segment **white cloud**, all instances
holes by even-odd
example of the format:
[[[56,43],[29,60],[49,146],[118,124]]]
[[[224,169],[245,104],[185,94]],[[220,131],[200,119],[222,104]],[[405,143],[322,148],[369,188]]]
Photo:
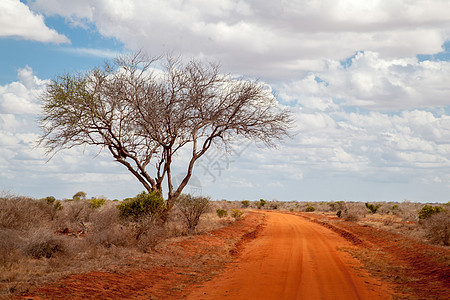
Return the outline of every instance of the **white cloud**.
[[[336,61],[329,61],[328,66],[325,70],[312,73],[299,80],[279,85],[279,96],[289,103],[296,103],[306,109],[335,110],[338,104],[376,110],[396,110],[431,107],[444,107],[450,104],[450,85],[450,61],[424,61],[420,62],[415,58],[406,58],[388,59],[380,58],[378,53],[370,52],[358,52],[354,57],[350,59],[347,65],[343,65]]]
[[[59,44],[64,43],[70,43],[69,39],[65,36],[56,32],[55,30],[47,27],[44,22],[44,18],[40,15],[35,14],[23,3],[18,0],[2,0],[0,3],[0,37],[19,37],[28,40],[32,40],[42,42],[47,42]]]
[[[169,1],[161,0],[78,0],[29,0],[31,8],[47,16],[56,15],[64,17],[71,26],[94,27],[104,36],[117,38],[131,49],[142,49],[150,55],[158,55],[165,51],[220,61],[226,71],[259,78],[272,86],[282,104],[293,106],[297,135],[275,150],[262,150],[252,145],[237,155],[226,158],[219,155],[221,165],[203,167],[198,165],[195,171],[205,189],[219,190],[227,196],[234,193],[257,197],[262,193],[280,193],[274,197],[292,197],[292,191],[340,197],[359,189],[362,196],[369,184],[382,183],[378,187],[394,188],[394,183],[410,184],[402,198],[414,198],[410,193],[427,191],[425,184],[439,184],[448,189],[450,166],[450,98],[450,61],[417,61],[416,54],[437,54],[450,36],[450,2],[445,0],[423,0],[401,1],[384,0],[368,1],[333,0],[320,1],[300,0],[287,1],[235,0],[208,1],[202,0]],[[118,191],[121,182],[127,185],[136,182],[106,154],[91,160],[95,150],[74,149],[59,154],[44,167],[39,164],[39,151],[32,152],[29,148],[37,133],[32,120],[40,109],[36,96],[45,83],[33,75],[30,67],[19,70],[18,81],[0,87],[0,144],[5,153],[0,164],[12,179],[22,176],[19,170],[24,168],[45,178],[71,188],[88,186],[93,189],[106,185],[111,173],[118,177],[113,187]],[[85,55],[111,57],[117,53],[79,47],[68,50]],[[31,13],[25,5],[8,0],[42,23],[46,29],[42,16]],[[381,191],[371,190],[366,194],[381,195]],[[177,173],[184,165],[176,161]],[[201,161],[208,165],[208,157]]]
[[[11,114],[18,115],[22,114],[35,115],[40,113],[40,103],[38,97],[42,92],[45,85],[48,81],[44,81],[39,79],[32,73],[32,69],[28,66],[18,70],[18,74],[19,82],[13,82],[5,86],[0,86],[0,114]]]
[[[124,1],[120,0],[97,1],[89,0],[76,1],[66,0],[34,0],[32,7],[48,15],[56,14],[73,21],[95,24],[101,34],[121,40],[131,49],[145,49],[151,54],[157,55],[166,51],[175,51],[189,55],[221,60],[224,66],[235,72],[280,79],[299,74],[299,68],[305,70],[318,70],[329,59],[340,60],[348,57],[358,50],[377,52],[382,57],[413,57],[418,54],[433,54],[442,51],[442,46],[450,32],[450,2],[443,0],[390,1],[386,0],[372,1],[312,1],[302,0],[295,1],[225,0],[212,2],[196,0],[177,1],[149,0]]]

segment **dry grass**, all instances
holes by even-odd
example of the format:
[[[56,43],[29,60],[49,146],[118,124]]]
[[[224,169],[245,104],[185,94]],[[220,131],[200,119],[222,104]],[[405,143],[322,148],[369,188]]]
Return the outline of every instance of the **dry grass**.
[[[119,219],[118,202],[108,201],[100,208],[93,208],[88,200],[68,201],[61,201],[62,209],[46,201],[11,195],[0,195],[0,265],[0,298],[26,291],[34,286],[60,278],[69,274],[86,272],[94,270],[110,270],[122,266],[129,266],[135,264],[149,252],[163,244],[165,240],[187,235],[187,230],[181,213],[176,208],[172,211],[166,223],[162,225],[158,219],[150,217],[140,219],[138,223]],[[196,232],[200,233],[220,228],[234,221],[229,218],[225,220],[219,218],[212,208],[208,213],[201,216]],[[212,207],[218,207],[230,210],[236,207],[236,204],[225,201],[212,202]]]

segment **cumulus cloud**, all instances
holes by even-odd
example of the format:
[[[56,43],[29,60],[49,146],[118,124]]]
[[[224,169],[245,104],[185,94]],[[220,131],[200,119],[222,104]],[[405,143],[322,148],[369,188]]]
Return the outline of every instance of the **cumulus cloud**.
[[[147,0],[124,1],[120,0],[29,0],[29,7],[46,16],[62,16],[73,26],[96,28],[101,35],[118,39],[130,49],[141,49],[154,56],[170,50],[184,55],[220,61],[226,71],[258,78],[272,87],[281,103],[292,107],[296,122],[296,135],[277,149],[262,150],[253,145],[240,144],[244,150],[227,157],[213,152],[202,160],[195,171],[205,189],[232,193],[230,186],[236,186],[253,196],[274,190],[282,196],[301,187],[313,194],[320,185],[320,195],[334,195],[347,195],[342,186],[345,182],[355,189],[354,179],[367,188],[362,182],[381,182],[386,186],[393,182],[417,183],[416,193],[425,184],[440,184],[448,189],[450,166],[450,129],[449,100],[450,64],[448,60],[417,60],[417,54],[437,54],[450,38],[450,2],[445,0],[392,1],[388,0],[366,1],[331,0],[323,1],[295,0],[291,1],[231,0],[212,1],[196,0],[175,1]],[[33,76],[31,68],[19,69],[18,81],[0,87],[0,143],[5,150],[0,165],[10,170],[28,167],[52,181],[91,186],[90,181],[100,187],[102,174],[116,174],[118,181],[133,183],[133,179],[113,163],[108,155],[102,153],[93,161],[89,157],[93,150],[75,149],[59,154],[46,167],[52,175],[29,162],[38,157],[28,149],[37,133],[31,120],[39,110],[39,103],[35,96],[46,82]],[[85,55],[112,57],[116,53],[82,48],[68,50]],[[41,16],[30,12],[28,7],[18,1],[7,0],[14,5],[45,25]],[[217,158],[218,166],[210,161]],[[350,181],[338,181],[345,177]]]
[[[392,59],[380,58],[378,53],[366,51],[357,53],[343,63],[329,59],[326,70],[315,72],[311,72],[300,80],[288,82],[278,85],[279,96],[288,103],[300,105],[306,109],[318,109],[324,111],[335,110],[340,105],[375,110],[397,111],[404,109],[442,107],[449,105],[450,85],[450,61],[419,61],[415,58],[402,58]]]
[[[18,0],[2,0],[0,3],[0,37],[17,37],[29,40],[54,43],[58,44],[65,43],[70,43],[69,39],[65,36],[56,32],[54,29],[50,29],[45,25],[43,16],[34,13],[23,3]]]
[[[0,114],[23,115],[21,114],[34,115],[39,114],[40,110],[40,103],[38,99],[39,94],[42,93],[44,87],[47,81],[41,80],[34,75],[33,76],[32,69],[28,66],[25,67],[18,70],[18,75],[19,81],[13,82],[4,86],[0,86]]]
[[[155,55],[167,51],[175,51],[189,55],[221,60],[225,66],[236,72],[279,79],[291,77],[301,70],[318,70],[325,65],[325,58],[339,60],[350,56],[357,50],[373,51],[387,58],[403,57],[413,57],[418,54],[433,54],[442,51],[442,46],[449,37],[450,17],[450,2],[443,0],[434,1],[422,0],[393,2],[386,0],[370,1],[316,1],[298,0],[294,1],[226,0],[212,2],[197,0],[176,1],[154,0],[121,1],[117,0],[102,1],[84,0],[80,1],[62,0],[33,0],[32,7],[48,15],[60,15],[69,20],[76,20],[80,24],[85,23],[94,24],[101,34],[121,40],[131,49],[145,49]]]

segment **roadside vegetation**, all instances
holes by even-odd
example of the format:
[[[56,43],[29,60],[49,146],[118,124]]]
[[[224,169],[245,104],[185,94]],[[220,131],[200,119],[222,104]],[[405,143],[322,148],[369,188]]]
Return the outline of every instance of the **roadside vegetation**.
[[[289,202],[279,201],[270,201],[261,199],[250,203],[249,208],[275,210],[297,212],[311,212],[323,214],[329,216],[335,216],[336,221],[341,220],[355,222],[365,226],[369,226],[405,235],[411,238],[424,242],[437,245],[446,246],[450,246],[450,202],[442,204],[424,203],[413,202],[406,200],[399,202],[383,202],[371,203],[340,201],[306,202],[301,202],[293,201]]]
[[[164,248],[165,243],[191,235],[203,233],[229,225],[242,216],[239,204],[223,201],[212,201],[208,198],[189,195],[182,195],[168,215],[164,207],[165,203],[157,193],[144,192],[134,197],[121,201],[109,200],[102,196],[90,198],[83,192],[79,192],[68,199],[58,200],[51,196],[41,199],[5,194],[0,194],[0,298],[26,291],[34,285],[62,277],[67,274],[99,270],[111,270],[123,264],[129,264],[132,259],[143,257],[148,253]],[[219,209],[231,214],[219,217],[216,211]],[[240,213],[232,213],[233,209],[238,209]]]
[[[335,222],[348,221],[404,235],[419,241],[448,247],[450,240],[450,204],[426,204],[407,201],[370,203],[337,201],[323,202],[272,201],[261,199],[257,200],[231,201],[221,200],[213,201],[209,198],[182,194],[168,214],[165,207],[166,203],[158,192],[144,192],[122,201],[107,199],[101,196],[90,198],[83,192],[78,192],[68,199],[58,200],[51,196],[41,199],[5,194],[0,194],[0,297],[11,295],[26,291],[34,285],[59,278],[67,274],[99,270],[114,270],[114,267],[136,263],[136,259],[145,260],[147,254],[164,249],[164,245],[175,239],[208,232],[230,224],[244,217],[247,210],[270,210],[321,214]]]

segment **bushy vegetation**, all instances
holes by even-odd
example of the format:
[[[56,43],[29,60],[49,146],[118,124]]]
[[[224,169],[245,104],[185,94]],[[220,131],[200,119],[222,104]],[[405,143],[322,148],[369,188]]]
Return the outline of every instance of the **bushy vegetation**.
[[[122,218],[128,218],[136,221],[143,217],[150,216],[148,215],[156,216],[160,216],[164,212],[165,208],[165,203],[162,197],[159,193],[155,192],[143,192],[132,198],[128,198],[123,201],[118,207]]]
[[[376,205],[375,204],[365,203],[366,208],[370,210],[369,211],[373,214],[375,214],[377,211],[381,206],[380,204]]]
[[[92,198],[94,199],[90,199],[89,201],[91,204],[92,208],[100,208],[101,206],[105,204],[106,200],[107,199],[101,198]]]
[[[235,219],[239,219],[243,216],[243,212],[241,210],[237,209],[232,209],[231,216],[232,217]]]
[[[219,208],[219,209],[216,210],[216,212],[219,218],[224,218],[228,216],[228,214],[227,210]]]
[[[177,206],[185,218],[185,222],[189,233],[193,233],[195,230],[200,220],[200,217],[209,209],[210,205],[210,199],[206,197],[195,197],[191,195],[187,194],[182,194],[178,199],[176,203]]]
[[[424,205],[420,211],[418,213],[418,217],[421,221],[422,220],[429,218],[433,215],[443,211],[443,208],[440,206]]]
[[[216,209],[229,210],[241,207],[241,203],[222,201],[211,201],[207,198],[184,195],[164,221],[161,217],[161,212],[164,208],[164,201],[157,194],[141,193],[134,197],[121,202],[108,200],[102,197],[88,199],[86,193],[79,192],[67,200],[58,200],[51,196],[39,199],[4,194],[0,194],[0,299],[11,291],[18,292],[25,290],[34,280],[39,280],[39,276],[49,276],[53,271],[56,277],[67,272],[77,272],[107,266],[108,261],[118,261],[131,255],[136,256],[157,249],[165,239],[202,231],[208,231],[228,224],[234,220],[229,218],[222,219],[217,216]],[[210,211],[209,206],[215,207]]]
[[[263,199],[260,199],[260,200],[256,202],[256,205],[258,209],[260,209],[265,206],[267,202]]]
[[[353,221],[365,226],[373,226],[400,233],[431,243],[449,246],[450,226],[450,206],[446,204],[439,205],[414,203],[410,201],[366,204],[362,202],[353,202],[333,201],[329,202],[267,201],[262,199],[255,201],[211,201],[207,198],[183,195],[172,210],[169,215],[162,217],[165,203],[159,195],[144,192],[120,202],[109,200],[99,197],[88,199],[86,194],[80,192],[66,200],[58,200],[50,196],[38,200],[20,196],[0,195],[0,295],[6,292],[1,290],[1,282],[9,282],[19,267],[41,263],[44,269],[50,263],[66,269],[75,258],[86,265],[96,265],[91,261],[97,261],[97,266],[104,266],[104,258],[117,259],[156,250],[165,239],[214,229],[228,224],[243,217],[243,207],[258,209],[272,209],[302,213],[312,211],[332,217],[333,222]],[[371,205],[377,210],[370,209]]]
[[[248,200],[244,200],[242,201],[241,201],[243,209],[244,208],[248,208],[250,205],[250,201]]]
[[[315,206],[310,205],[306,207],[305,212],[313,212],[317,209],[313,207]]]
[[[446,246],[450,245],[450,210],[442,210],[436,213],[433,213],[427,217],[424,221],[424,225],[426,232],[426,236],[429,240],[431,242],[436,244],[440,244]]]

